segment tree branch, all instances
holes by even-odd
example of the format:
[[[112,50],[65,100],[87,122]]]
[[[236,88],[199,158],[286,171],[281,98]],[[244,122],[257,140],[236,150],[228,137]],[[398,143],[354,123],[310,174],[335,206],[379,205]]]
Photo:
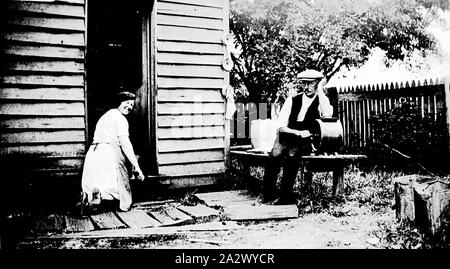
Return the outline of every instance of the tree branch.
[[[321,66],[320,65],[326,57],[324,56],[326,55],[325,51],[321,51],[323,52],[320,52],[320,54],[318,58],[316,66],[319,67],[317,66]]]
[[[232,59],[235,64],[235,69],[241,80],[244,84],[245,86],[245,80],[246,76],[244,68],[239,58],[238,58],[233,55],[231,55]]]
[[[326,74],[327,80],[333,76],[336,72],[338,72],[341,67],[342,67],[343,63],[342,59],[340,57],[336,57],[334,60],[333,64],[331,65],[332,67],[330,72],[328,73],[327,71]]]

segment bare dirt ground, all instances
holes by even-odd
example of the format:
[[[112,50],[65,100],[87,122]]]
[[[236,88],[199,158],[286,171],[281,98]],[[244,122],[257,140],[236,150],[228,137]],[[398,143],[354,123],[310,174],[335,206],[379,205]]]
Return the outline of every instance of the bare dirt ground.
[[[331,181],[328,174],[315,174],[313,181],[313,195],[307,199],[308,203],[298,206],[300,213],[299,217],[294,219],[238,222],[232,222],[238,228],[234,229],[207,231],[173,231],[160,234],[148,234],[130,237],[82,238],[69,238],[28,240],[20,240],[15,248],[24,250],[49,249],[179,249],[183,250],[194,249],[350,249],[425,249],[448,248],[448,227],[432,241],[414,225],[401,225],[396,220],[394,205],[394,196],[393,179],[404,174],[400,173],[370,170],[362,171],[354,167],[346,171],[344,195],[336,197],[331,195]],[[227,218],[221,218],[215,222],[226,223]],[[190,197],[188,192],[181,200]],[[301,186],[296,186],[297,190],[301,193]]]
[[[220,232],[189,234],[166,243],[160,242],[149,244],[148,247],[157,248],[227,248],[250,249],[260,248],[263,249],[315,249],[338,248],[354,248],[358,249],[377,248],[382,248],[378,238],[370,233],[379,229],[378,222],[391,221],[394,217],[391,211],[383,214],[372,214],[364,209],[356,207],[351,209],[347,216],[337,217],[333,216],[328,213],[310,214],[299,217],[300,218],[281,221],[270,221],[261,223],[249,222],[241,224],[244,228],[236,230]]]
[[[225,231],[195,232],[172,234],[156,237],[152,236],[136,238],[68,239],[40,240],[18,244],[19,249],[115,249],[221,249],[321,249],[361,249],[384,248],[380,239],[375,235],[380,228],[379,223],[394,223],[395,216],[392,210],[381,213],[374,213],[353,203],[345,206],[344,216],[334,216],[326,212],[315,214],[307,214],[295,219],[258,222],[247,222],[239,224],[240,228]]]
[[[281,220],[237,222],[240,228],[222,231],[185,232],[154,236],[145,236],[129,238],[71,239],[38,240],[19,243],[18,249],[375,249],[398,248],[417,248],[420,240],[416,242],[400,237],[393,232],[398,227],[393,207],[393,188],[390,181],[398,174],[378,173],[366,173],[356,170],[349,172],[346,176],[345,198],[337,200],[329,196],[330,183],[322,178],[315,178],[315,193],[321,194],[314,197],[313,209],[301,215],[295,219]],[[409,245],[404,245],[407,240]],[[390,241],[386,240],[390,235]],[[396,236],[396,240],[391,239]]]

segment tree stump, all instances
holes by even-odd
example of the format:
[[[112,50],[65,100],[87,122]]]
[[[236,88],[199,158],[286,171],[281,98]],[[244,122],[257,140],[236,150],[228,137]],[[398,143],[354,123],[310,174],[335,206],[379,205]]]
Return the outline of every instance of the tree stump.
[[[418,184],[414,187],[415,211],[415,219],[416,225],[422,228],[426,233],[435,234],[439,229],[443,222],[443,218],[450,209],[450,186],[449,184],[439,180],[432,181]]]
[[[396,217],[397,221],[402,223],[405,222],[413,222],[415,219],[414,191],[414,185],[419,175],[407,175],[409,176],[404,176],[393,179],[395,194],[395,203]]]

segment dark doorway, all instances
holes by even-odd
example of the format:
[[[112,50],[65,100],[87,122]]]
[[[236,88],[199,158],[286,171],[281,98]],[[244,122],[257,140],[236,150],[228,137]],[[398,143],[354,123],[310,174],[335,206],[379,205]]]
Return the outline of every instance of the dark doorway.
[[[147,5],[128,3],[121,1],[88,1],[87,50],[87,97],[88,129],[88,143],[92,142],[95,126],[98,120],[111,106],[114,96],[120,91],[128,91],[137,94],[136,108],[128,117],[130,136],[136,155],[140,156],[139,163],[146,174],[153,174],[154,166],[146,160],[153,160],[156,154],[151,149],[149,145],[153,145],[149,134],[152,127],[149,118],[149,111],[148,98],[150,90],[149,79],[149,59],[148,55],[151,50],[148,44],[149,33],[148,28],[152,4]]]

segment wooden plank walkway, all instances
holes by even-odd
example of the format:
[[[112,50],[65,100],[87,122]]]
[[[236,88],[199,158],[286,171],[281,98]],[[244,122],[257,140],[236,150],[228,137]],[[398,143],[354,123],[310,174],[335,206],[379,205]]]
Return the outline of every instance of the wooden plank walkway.
[[[240,225],[232,221],[215,221],[211,222],[198,224],[192,224],[179,226],[159,227],[155,227],[139,229],[125,229],[103,230],[97,230],[88,232],[84,232],[60,234],[54,234],[38,236],[28,237],[24,238],[27,240],[46,239],[56,239],[79,238],[122,238],[143,237],[155,235],[161,235],[180,234],[202,232],[207,232],[224,231],[240,229],[244,228],[246,226]]]
[[[193,221],[193,218],[188,215],[185,213],[174,207],[168,207],[170,208],[166,208],[165,211],[169,217],[170,217],[179,224],[183,223],[187,223]]]
[[[225,208],[225,214],[228,220],[235,221],[259,220],[274,219],[281,219],[298,218],[298,210],[296,205],[259,205],[255,206],[247,205],[236,205]]]
[[[204,201],[208,206],[213,207],[219,206],[221,207],[225,207],[236,204],[250,204],[256,202],[256,198],[251,195],[245,190],[235,190],[231,191],[213,192],[207,193],[203,193],[195,194],[198,198]]]
[[[144,228],[160,226],[162,224],[155,219],[149,216],[145,211],[141,210],[130,210],[132,211],[124,212],[117,212],[118,215],[121,220],[126,223],[128,227],[133,228]]]
[[[149,207],[138,207],[142,210],[145,210],[146,214],[158,221],[159,225],[154,226],[161,226],[182,225],[189,224],[194,222],[194,219],[189,215],[184,212],[177,209],[175,203],[171,202],[167,204],[156,204]]]
[[[77,218],[76,218],[69,216],[65,216],[66,227],[65,232],[84,232],[93,231],[95,228],[92,222],[89,217]]]
[[[219,211],[201,204],[197,204],[196,206],[187,206],[181,205],[177,207],[180,210],[190,215],[195,219],[212,219],[216,217],[219,217],[220,213]]]
[[[172,199],[168,199],[170,200],[156,201],[139,202],[132,205],[132,209],[137,209],[146,210],[165,205],[169,205],[177,203],[177,201]]]
[[[236,190],[234,191],[212,192],[210,193],[196,194],[197,197],[205,202],[209,206],[222,206],[225,216],[229,220],[237,221],[256,220],[272,220],[279,219],[298,218],[298,210],[296,204],[288,205],[266,205],[257,203],[257,198],[251,195],[245,190]]]
[[[90,216],[93,222],[101,229],[117,229],[126,227],[125,224],[120,221],[114,213],[115,212],[105,212],[107,213],[103,213]]]
[[[174,219],[163,209],[164,210],[150,211],[147,213],[149,214],[156,219],[161,223],[161,226],[166,226],[175,225],[181,223],[182,221]]]
[[[256,200],[257,198],[249,194],[244,190],[235,190],[228,191],[194,194],[201,200],[205,202],[192,206],[183,205],[178,202],[172,200],[164,202],[147,202],[139,204],[127,212],[106,212],[86,217],[76,217],[68,215],[51,215],[37,219],[34,223],[32,235],[40,238],[51,236],[58,238],[121,237],[146,236],[150,235],[196,231],[208,231],[234,229],[241,226],[236,224],[237,221],[260,220],[278,220],[298,217],[297,205],[282,205],[276,206],[259,204]],[[221,210],[216,209],[217,205]]]

